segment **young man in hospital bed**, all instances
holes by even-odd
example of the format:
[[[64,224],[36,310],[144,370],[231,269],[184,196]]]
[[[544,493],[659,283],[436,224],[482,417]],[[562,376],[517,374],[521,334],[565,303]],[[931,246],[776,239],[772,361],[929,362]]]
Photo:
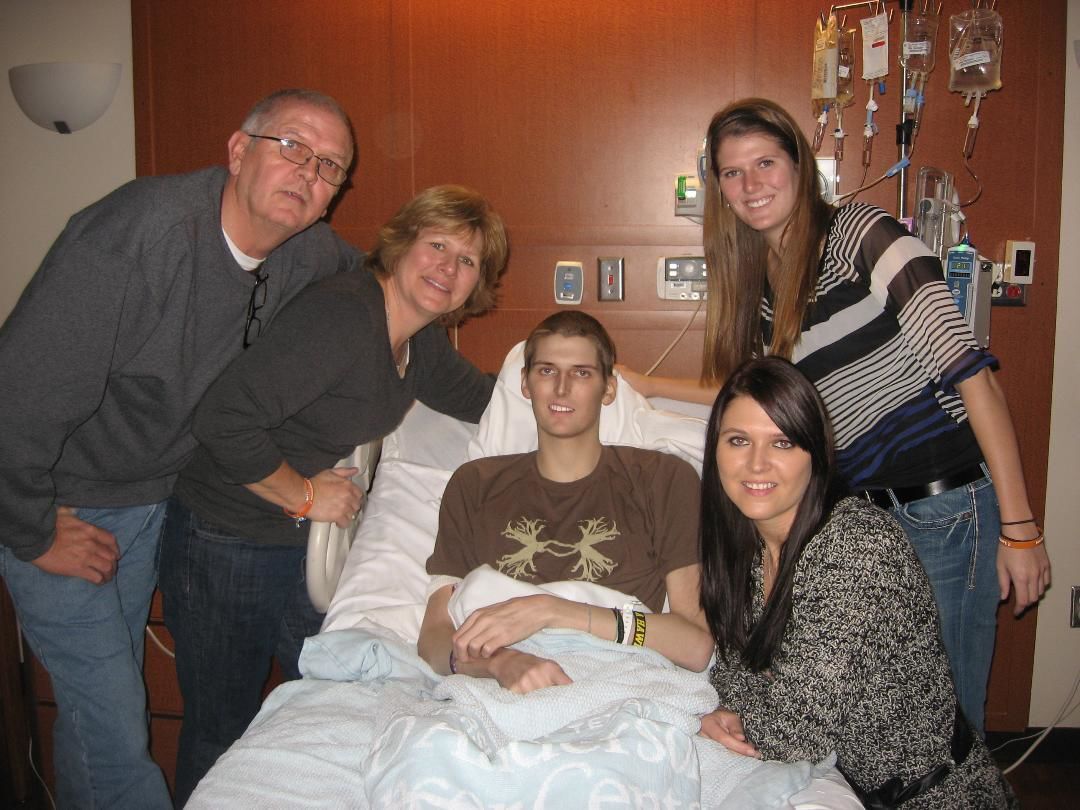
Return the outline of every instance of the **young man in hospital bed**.
[[[509,354],[479,429],[419,407],[387,441],[369,500],[321,633],[306,640],[300,664],[304,677],[276,688],[241,739],[224,754],[194,792],[189,810],[225,807],[295,808],[634,807],[847,809],[861,806],[832,767],[767,762],[740,756],[699,734],[700,717],[716,708],[717,694],[702,672],[713,648],[698,615],[696,526],[705,423],[698,418],[655,409],[627,385],[613,402],[610,340],[590,318],[583,336],[536,335],[523,398],[520,347]],[[464,461],[492,456],[500,477],[476,487],[488,465],[466,465],[446,491],[447,482]],[[431,570],[463,576],[434,581],[423,569],[434,549],[444,491],[448,503]],[[453,568],[439,564],[452,528],[463,539]],[[666,449],[692,466],[661,453],[624,453],[627,444]],[[515,474],[510,453],[524,454],[531,467]],[[500,515],[504,492],[516,507]],[[431,665],[416,654],[426,610],[421,646]],[[580,360],[567,347],[587,350]]]
[[[525,346],[520,390],[530,402],[536,423],[538,450],[530,453],[477,459],[456,470],[442,498],[437,541],[426,568],[433,578],[417,651],[438,673],[493,678],[504,688],[519,694],[573,682],[560,662],[512,647],[545,629],[566,627],[621,644],[650,647],[681,667],[702,672],[714,651],[699,603],[698,520],[700,482],[688,462],[658,451],[600,444],[600,409],[615,400],[614,345],[602,325],[592,317],[577,311],[561,311],[545,319],[530,335]],[[551,583],[563,583],[549,592],[541,588]],[[517,581],[539,586],[519,589]],[[662,613],[666,596],[670,610]]]

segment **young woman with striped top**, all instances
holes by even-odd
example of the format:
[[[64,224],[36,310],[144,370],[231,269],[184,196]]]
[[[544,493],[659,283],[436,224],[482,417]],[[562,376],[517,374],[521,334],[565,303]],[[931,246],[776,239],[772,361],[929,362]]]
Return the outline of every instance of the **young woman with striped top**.
[[[768,353],[788,358],[816,385],[834,426],[839,467],[849,489],[892,511],[904,527],[932,582],[961,707],[974,728],[983,733],[983,708],[995,635],[997,602],[1014,589],[1016,614],[1038,601],[1050,581],[1050,565],[1028,499],[1015,434],[1004,397],[992,374],[998,360],[978,346],[945,285],[940,261],[896,220],[874,206],[854,203],[835,208],[821,200],[812,148],[790,115],[772,101],[745,98],[716,113],[708,129],[704,240],[709,286],[703,374],[700,381],[645,377],[619,368],[643,394],[711,402],[720,384],[747,358]]]

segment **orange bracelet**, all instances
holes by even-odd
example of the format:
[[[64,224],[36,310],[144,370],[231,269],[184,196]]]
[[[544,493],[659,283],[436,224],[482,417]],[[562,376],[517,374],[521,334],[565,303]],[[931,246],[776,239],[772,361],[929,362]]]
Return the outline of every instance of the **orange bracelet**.
[[[286,507],[282,507],[284,512],[288,517],[295,519],[298,527],[305,520],[305,516],[310,512],[314,502],[314,487],[310,479],[304,477],[305,497],[305,501],[301,508],[295,512],[291,511]]]
[[[1028,549],[1033,548],[1044,543],[1045,539],[1042,529],[1040,527],[1037,537],[1030,540],[1023,541],[1009,538],[1004,535],[999,535],[999,543],[1009,548],[1022,549]]]

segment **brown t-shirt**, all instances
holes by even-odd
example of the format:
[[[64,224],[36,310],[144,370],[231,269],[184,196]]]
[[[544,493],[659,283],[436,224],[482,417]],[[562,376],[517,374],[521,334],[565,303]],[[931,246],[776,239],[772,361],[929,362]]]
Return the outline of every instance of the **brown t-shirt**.
[[[515,579],[540,584],[566,580],[580,580],[600,584],[637,597],[654,612],[662,610],[666,593],[664,577],[673,570],[698,563],[699,479],[690,464],[666,453],[623,446],[605,446],[596,469],[583,479],[568,483],[548,481],[538,472],[535,453],[485,458],[465,464],[454,473],[443,495],[435,550],[427,563],[427,573],[463,577],[484,563]]]

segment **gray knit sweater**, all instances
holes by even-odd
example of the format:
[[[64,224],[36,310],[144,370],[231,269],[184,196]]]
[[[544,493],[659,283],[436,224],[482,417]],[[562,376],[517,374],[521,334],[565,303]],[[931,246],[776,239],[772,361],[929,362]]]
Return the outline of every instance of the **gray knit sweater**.
[[[771,669],[764,673],[748,672],[734,656],[719,656],[710,676],[719,696],[719,705],[741,715],[747,739],[768,759],[819,761],[835,750],[841,770],[863,790],[871,791],[895,775],[907,784],[948,760],[956,705],[948,661],[941,642],[936,608],[929,582],[901,527],[885,512],[855,497],[840,501],[821,532],[809,541],[796,568],[792,596],[792,611]],[[935,788],[903,804],[902,808],[993,808],[1009,806],[1013,798],[983,743],[976,738],[966,760]],[[764,605],[760,563],[755,568],[754,620],[760,618]]]
[[[177,482],[176,496],[202,519],[245,539],[274,544],[304,545],[309,527],[286,517],[281,508],[251,493],[242,484],[258,481],[274,472],[284,459],[305,477],[329,468],[359,445],[391,433],[416,398],[435,410],[476,423],[490,400],[494,382],[451,348],[445,328],[432,323],[410,338],[410,360],[404,379],[399,378],[391,352],[383,291],[371,272],[362,270],[333,277],[309,288],[284,309],[269,331],[264,331],[258,343],[238,358],[209,390],[196,413],[194,430],[201,446]]]
[[[0,331],[0,519],[2,541],[22,560],[33,560],[50,546],[57,505],[116,507],[156,502],[168,496],[178,471],[185,465],[197,445],[190,431],[192,412],[208,386],[241,350],[245,318],[254,279],[235,262],[223,237],[220,210],[226,170],[217,167],[179,176],[138,179],[125,185],[71,218]],[[258,313],[265,326],[277,308],[312,281],[358,264],[359,253],[334,235],[326,223],[318,223],[274,250],[260,270],[268,275],[266,304]]]

